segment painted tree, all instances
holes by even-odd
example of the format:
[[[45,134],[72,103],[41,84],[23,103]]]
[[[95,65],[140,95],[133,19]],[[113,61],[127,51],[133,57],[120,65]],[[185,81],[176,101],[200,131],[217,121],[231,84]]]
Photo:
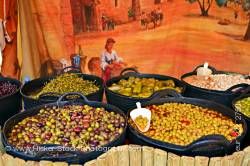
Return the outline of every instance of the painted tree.
[[[140,9],[141,11],[140,4],[140,0],[132,0],[132,8],[134,15],[134,19],[138,19],[140,15]]]
[[[241,4],[244,11],[248,13],[248,18],[249,20],[246,32],[244,36],[244,40],[250,40],[250,0],[242,0],[242,3]]]
[[[233,1],[231,0],[186,0],[190,3],[198,3],[199,7],[201,11],[201,16],[208,16],[208,13],[214,1],[215,1],[218,6],[226,6],[224,5],[228,2],[226,1]],[[238,0],[234,0],[236,1]]]
[[[250,40],[250,0],[215,0],[216,3],[219,7],[226,6],[224,5],[230,2],[230,3],[234,3],[240,5],[245,12],[248,13],[249,19],[249,21],[246,32],[244,36],[244,40]],[[208,13],[212,5],[214,0],[187,0],[188,2],[193,3],[198,3],[199,6],[201,11],[201,16],[208,16]]]
[[[246,32],[244,36],[244,40],[250,40],[250,0],[221,0],[222,2],[222,4],[229,3],[227,2],[234,3],[234,5],[242,6],[240,7],[245,11],[248,16],[248,20],[249,19],[247,28]]]
[[[208,13],[213,3],[213,0],[187,0],[188,2],[193,3],[198,3],[201,13],[202,16],[208,16]]]

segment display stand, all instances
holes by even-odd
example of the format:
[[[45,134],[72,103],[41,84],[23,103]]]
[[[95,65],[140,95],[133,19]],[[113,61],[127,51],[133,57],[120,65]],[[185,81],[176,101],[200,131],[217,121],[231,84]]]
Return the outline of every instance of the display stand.
[[[193,166],[250,166],[250,147],[245,148],[243,151],[236,152],[231,155],[223,157],[215,157],[211,158],[199,156],[193,157],[183,156],[179,156],[172,153],[168,153],[162,150],[144,146],[143,147],[136,145],[125,145],[123,146],[115,147],[111,149],[106,153],[100,156],[96,159],[88,162],[83,165],[84,166],[145,166],[186,166],[184,165]],[[5,154],[0,153],[0,166],[12,166],[16,165],[21,166],[66,166],[69,164],[62,162],[58,162],[42,161],[38,162],[30,161],[25,161],[21,159],[13,157],[5,153]],[[81,166],[79,165],[69,165],[72,166]]]

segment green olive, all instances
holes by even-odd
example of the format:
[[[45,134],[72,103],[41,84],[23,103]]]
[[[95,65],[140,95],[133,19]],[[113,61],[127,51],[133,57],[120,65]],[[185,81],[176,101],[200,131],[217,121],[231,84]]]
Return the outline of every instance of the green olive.
[[[39,113],[31,117],[27,117],[14,126],[13,127],[7,137],[10,143],[17,148],[22,148],[28,146],[33,146],[43,144],[56,144],[78,148],[82,146],[80,150],[89,149],[86,147],[95,146],[100,146],[105,145],[102,143],[109,143],[106,141],[113,141],[117,137],[124,131],[125,123],[125,118],[119,114],[113,112],[109,112],[102,108],[96,108],[86,105],[72,105],[59,108],[49,107],[45,109],[44,108],[39,111]]]
[[[99,89],[99,88],[93,81],[85,80],[82,78],[77,75],[79,74],[70,73],[66,73],[59,76],[45,84],[42,88],[39,93],[32,95],[32,97],[36,99],[39,98],[40,95],[47,93],[53,93],[62,94],[70,92],[78,92],[83,94],[84,95],[89,95],[89,94],[97,92]],[[50,111],[54,112],[55,109]]]
[[[243,130],[242,124],[234,124],[233,120],[213,110],[189,104],[177,103],[164,103],[166,104],[148,106],[147,109],[151,110],[152,115],[149,130],[143,134],[154,139],[174,144],[181,145],[187,145],[200,138],[200,137],[212,134],[218,134],[224,136],[231,141],[241,134],[242,134]],[[145,126],[146,122],[140,116],[135,123],[130,119],[129,122],[133,127],[137,129],[137,126],[134,124]],[[239,130],[237,134],[234,134],[235,130]],[[139,133],[141,131],[138,129]]]
[[[246,97],[246,98],[240,100],[236,102],[235,106],[237,109],[239,111],[245,115],[245,116],[250,117],[250,97]]]

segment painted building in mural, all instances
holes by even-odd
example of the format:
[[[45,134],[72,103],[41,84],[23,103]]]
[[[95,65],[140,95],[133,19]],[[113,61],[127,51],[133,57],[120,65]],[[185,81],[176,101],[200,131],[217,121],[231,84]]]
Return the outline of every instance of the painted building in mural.
[[[157,5],[164,2],[164,0],[141,0],[140,3],[141,9],[145,9],[150,8],[155,5]]]
[[[133,17],[138,17],[140,13],[141,10],[148,9],[153,7],[156,5],[163,3],[164,0],[71,0],[72,18],[73,18],[74,32],[76,34],[83,32],[90,31],[101,31],[102,29],[102,16],[105,16],[113,20],[116,24],[120,24],[125,23],[131,20],[131,18],[129,18],[129,10],[132,10],[135,16]]]

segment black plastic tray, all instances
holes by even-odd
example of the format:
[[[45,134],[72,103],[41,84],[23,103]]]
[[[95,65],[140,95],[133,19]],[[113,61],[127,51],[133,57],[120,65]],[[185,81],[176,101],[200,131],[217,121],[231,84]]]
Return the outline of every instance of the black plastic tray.
[[[185,79],[186,78],[197,74],[197,72],[196,72],[198,68],[204,66],[202,65],[198,65],[192,72],[188,73],[185,74],[181,76],[181,80],[186,84],[186,90],[184,96],[189,97],[205,99],[217,102],[218,103],[220,103],[229,107],[231,107],[231,104],[234,99],[244,93],[246,88],[248,88],[250,85],[246,84],[240,84],[233,86],[225,91],[221,91],[215,90],[206,89],[194,86],[186,82]],[[213,67],[209,66],[209,67],[212,71],[213,74],[239,74],[237,73],[229,72],[225,71],[221,71],[217,70]],[[245,77],[250,79],[249,76],[245,76]]]
[[[23,85],[21,89],[21,94],[23,98],[24,102],[24,108],[27,109],[38,106],[44,104],[51,103],[57,101],[60,95],[59,94],[51,93],[44,94],[42,95],[37,99],[32,98],[30,95],[35,92],[41,90],[41,89],[46,83],[55,78],[57,77],[55,76],[52,77],[42,78],[35,79]],[[89,80],[95,82],[95,83],[99,88],[99,90],[97,92],[90,94],[86,96],[89,100],[96,101],[102,101],[103,97],[104,88],[103,85],[103,80],[97,76],[84,74],[80,73],[75,73],[77,74],[82,78],[86,80]]]
[[[55,103],[45,104],[28,110],[18,114],[10,118],[5,124],[2,131],[3,132],[2,137],[2,141],[5,148],[8,149],[7,153],[25,160],[42,161],[40,160],[57,161],[61,161],[66,162],[72,164],[81,164],[96,158],[110,148],[121,145],[125,142],[126,131],[127,125],[127,119],[125,114],[118,108],[111,105],[93,101],[90,101],[85,97],[78,93],[68,93],[62,96],[61,96],[59,100]],[[117,138],[103,147],[102,149],[94,149],[89,152],[75,151],[71,151],[71,149],[62,146],[56,145],[41,145],[38,147],[45,148],[50,148],[48,153],[48,150],[44,151],[40,151],[33,153],[25,153],[21,151],[18,151],[8,142],[7,135],[10,131],[12,127],[25,118],[32,116],[37,114],[41,108],[48,107],[52,107],[54,106],[59,107],[67,105],[84,105],[86,104],[93,107],[103,107],[108,111],[112,111],[121,115],[125,118],[125,122],[126,124],[123,133]],[[78,95],[82,98],[72,101],[63,101],[67,95]],[[64,149],[64,151],[61,150]]]
[[[240,143],[242,144],[247,132],[247,125],[245,119],[235,119],[235,111],[229,108],[217,103],[211,101],[200,99],[182,97],[182,96],[174,91],[170,90],[166,90],[159,92],[157,97],[156,97],[151,101],[147,102],[141,105],[144,107],[152,105],[160,105],[166,103],[186,103],[195,105],[200,106],[205,108],[209,108],[221,113],[226,116],[230,118],[243,125],[243,132],[241,136],[237,137],[238,138],[230,143],[224,136],[218,135],[210,135],[202,137],[189,145],[185,146],[181,146],[152,139],[144,135],[135,129],[128,123],[129,129],[129,137],[132,142],[137,144],[144,145],[152,146],[158,148],[180,155],[195,156],[209,156],[207,157],[223,156],[226,154],[230,154],[236,150],[236,146]],[[175,97],[164,98],[170,95]],[[129,118],[130,110],[127,115]]]
[[[20,94],[20,89],[22,84],[20,81],[10,78],[0,77],[0,82],[9,82],[12,84],[16,85],[17,87],[16,91],[14,93],[4,96],[3,95],[0,99],[0,126],[3,126],[6,120],[12,116],[16,114],[21,111],[22,105],[22,98]]]
[[[160,80],[172,80],[174,81],[176,86],[181,87],[183,88],[182,94],[185,92],[186,86],[184,83],[177,79],[172,77],[168,76],[153,74],[145,74],[139,73],[136,69],[132,68],[126,68],[128,69],[124,69],[121,73],[120,76],[116,77],[113,78],[107,81],[105,87],[105,91],[108,103],[116,106],[123,110],[125,112],[134,107],[137,101],[138,102],[144,103],[153,99],[154,97],[160,91],[153,93],[150,97],[146,98],[139,98],[131,97],[119,94],[109,90],[109,88],[113,83],[117,83],[118,82],[122,79],[127,79],[132,76],[134,77],[143,78],[154,78]]]

